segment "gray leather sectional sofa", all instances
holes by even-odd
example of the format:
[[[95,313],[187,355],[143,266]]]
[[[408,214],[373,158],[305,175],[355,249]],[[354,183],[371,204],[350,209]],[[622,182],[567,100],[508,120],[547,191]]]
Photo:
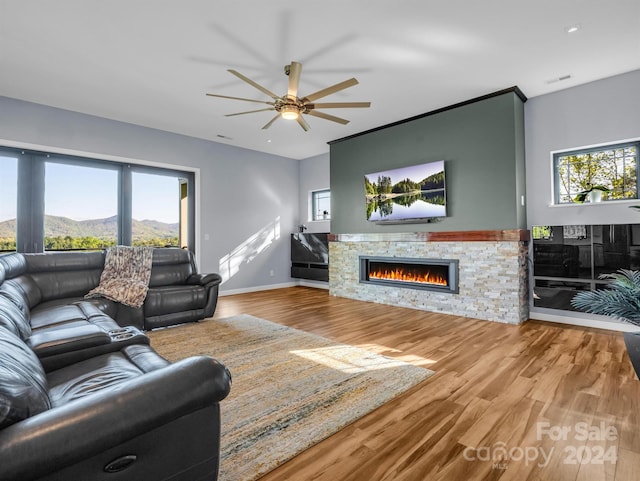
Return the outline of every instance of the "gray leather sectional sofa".
[[[231,376],[223,364],[207,356],[193,357],[171,364],[155,352],[142,330],[209,317],[215,309],[219,276],[197,274],[191,254],[179,249],[155,249],[150,288],[143,308],[133,309],[102,298],[83,299],[83,295],[98,284],[104,260],[102,252],[79,252],[40,254],[9,254],[0,256],[0,479],[4,481],[47,480],[159,480],[184,481],[213,480],[217,478],[220,435],[220,403],[230,392]]]
[[[213,316],[217,304],[219,284],[222,278],[216,273],[202,274],[197,271],[191,251],[175,248],[158,248],[153,251],[151,275],[147,296],[142,308],[133,308],[102,298],[86,300],[123,326],[133,326],[145,330],[204,319]],[[51,313],[56,308],[84,300],[84,295],[99,284],[105,260],[105,253],[101,251],[89,252],[61,252],[38,254],[11,253],[0,256],[0,265],[4,265],[6,282],[18,293],[26,295],[33,316],[38,317],[41,312]]]

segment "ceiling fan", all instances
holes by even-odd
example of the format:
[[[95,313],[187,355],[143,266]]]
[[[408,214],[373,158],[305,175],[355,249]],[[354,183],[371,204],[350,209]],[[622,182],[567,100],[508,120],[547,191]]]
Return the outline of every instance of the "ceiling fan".
[[[370,108],[371,102],[342,102],[314,103],[319,99],[358,84],[356,79],[352,78],[323,89],[303,97],[298,97],[298,90],[302,68],[300,63],[293,61],[284,67],[285,74],[289,77],[287,94],[279,96],[233,69],[227,71],[270,97],[273,101],[258,100],[207,93],[208,96],[265,104],[271,107],[256,110],[227,114],[227,117],[267,111],[277,111],[277,115],[261,128],[266,130],[280,117],[290,120],[296,120],[301,127],[307,132],[310,128],[309,124],[303,119],[302,114],[306,114],[345,125],[350,121],[320,111],[316,109],[348,108]]]

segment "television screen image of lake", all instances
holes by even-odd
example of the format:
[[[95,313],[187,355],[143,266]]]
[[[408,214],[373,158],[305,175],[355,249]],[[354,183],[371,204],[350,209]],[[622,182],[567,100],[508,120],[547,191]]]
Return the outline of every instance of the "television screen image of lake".
[[[444,197],[444,189],[440,189],[435,191],[421,192],[420,194],[408,195],[396,195],[390,194],[391,197],[384,196],[376,198],[368,199],[367,210],[367,219],[372,222],[381,221],[391,221],[430,218],[442,217],[446,216],[446,206],[441,201]]]
[[[446,217],[445,169],[443,160],[428,163],[388,170],[365,175],[364,183],[366,200],[366,210],[367,220],[374,222],[414,220]]]

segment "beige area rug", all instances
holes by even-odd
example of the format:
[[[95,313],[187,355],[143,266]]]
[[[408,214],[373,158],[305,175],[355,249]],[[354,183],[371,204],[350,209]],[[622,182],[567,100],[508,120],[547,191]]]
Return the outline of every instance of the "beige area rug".
[[[248,315],[241,315],[219,320],[213,320],[150,332],[152,346],[162,355],[171,361],[198,354],[210,355],[224,363],[232,374],[233,382],[230,395],[221,403],[222,419],[220,481],[249,481],[254,480],[429,377],[433,371]]]

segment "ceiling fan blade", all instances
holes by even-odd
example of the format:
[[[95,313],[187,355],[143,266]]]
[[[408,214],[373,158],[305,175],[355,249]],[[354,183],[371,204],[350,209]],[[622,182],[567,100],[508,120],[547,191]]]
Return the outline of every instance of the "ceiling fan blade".
[[[309,131],[310,129],[310,127],[307,122],[303,119],[302,115],[299,115],[296,120],[297,120],[298,124],[302,127],[304,131]]]
[[[227,114],[224,116],[228,117],[241,115],[254,113],[266,111],[273,111],[276,109],[274,108],[264,108],[266,109],[262,109],[250,111],[240,112],[231,114]]]
[[[371,106],[371,102],[342,102],[338,103],[317,103],[305,104],[305,107],[310,110],[313,109],[339,108],[367,108]]]
[[[280,116],[279,112],[275,117],[274,117],[266,124],[262,127],[263,130],[268,129]]]
[[[292,61],[289,67],[289,73],[288,96],[292,97],[297,98],[300,78],[302,67],[300,63]]]
[[[303,102],[308,103],[312,102],[318,99],[329,95],[345,89],[358,84],[358,81],[354,78],[352,78],[344,81],[321,90],[304,97]]]
[[[274,102],[270,102],[259,100],[250,99],[237,97],[221,95],[217,94],[206,93],[207,96],[209,96],[227,99],[238,100],[250,102],[261,103],[269,105],[274,105]]]
[[[232,69],[227,70],[234,75],[252,86],[257,89],[269,96],[275,100],[278,100],[280,97],[276,95],[272,92],[240,73]]]
[[[307,113],[310,115],[328,120],[339,123],[345,125],[349,123],[351,121],[344,119],[328,114],[314,110],[312,110]]]

